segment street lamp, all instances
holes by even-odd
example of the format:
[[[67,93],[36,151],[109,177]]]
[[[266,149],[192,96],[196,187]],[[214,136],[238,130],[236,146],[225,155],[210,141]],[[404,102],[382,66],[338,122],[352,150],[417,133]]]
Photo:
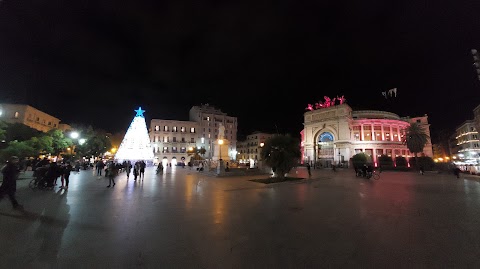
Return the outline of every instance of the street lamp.
[[[219,155],[220,159],[222,159],[221,148],[221,144],[222,146],[224,142],[223,139],[219,139],[218,141],[219,147]]]
[[[73,139],[77,139],[79,137],[79,133],[77,132],[72,132],[70,135],[71,138]]]
[[[87,140],[83,138],[79,139],[80,135],[79,132],[75,131],[74,131],[70,133],[70,137],[74,140],[77,140],[78,138],[78,143],[79,145],[83,145],[86,141]],[[76,144],[74,142],[73,144],[72,155],[75,155]]]

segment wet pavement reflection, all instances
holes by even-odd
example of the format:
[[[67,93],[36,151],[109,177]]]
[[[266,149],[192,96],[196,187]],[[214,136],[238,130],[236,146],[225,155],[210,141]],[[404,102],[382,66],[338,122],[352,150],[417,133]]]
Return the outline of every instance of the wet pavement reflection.
[[[0,260],[3,268],[64,268],[68,267],[117,268],[280,268],[366,267],[370,268],[395,267],[436,268],[453,267],[472,268],[480,266],[480,259],[477,254],[480,231],[480,183],[474,180],[456,179],[453,175],[439,174],[418,175],[413,173],[383,172],[379,181],[357,178],[352,171],[313,170],[313,179],[266,185],[249,181],[252,177],[215,178],[186,168],[172,167],[157,175],[154,168],[147,169],[144,180],[127,179],[125,174],[120,174],[114,188],[107,188],[108,178],[95,176],[91,170],[71,175],[70,190],[36,191],[27,188],[28,180],[19,181],[18,198],[25,206],[25,212],[14,211],[6,200],[0,203],[0,229],[1,233]],[[291,174],[305,178],[306,171],[300,168]]]

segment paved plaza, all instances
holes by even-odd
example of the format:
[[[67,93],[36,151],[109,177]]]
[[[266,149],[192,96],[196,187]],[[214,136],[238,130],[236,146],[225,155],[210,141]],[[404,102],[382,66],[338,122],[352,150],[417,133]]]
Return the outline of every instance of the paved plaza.
[[[25,212],[13,211],[7,198],[0,203],[0,268],[453,268],[480,268],[480,185],[478,181],[445,174],[427,174],[423,176],[414,173],[383,172],[379,181],[356,178],[352,170],[333,172],[329,170],[314,170],[312,179],[268,185],[247,181],[253,177],[212,178],[186,168],[170,168],[162,175],[155,175],[154,168],[149,168],[143,181],[127,180],[125,174],[119,175],[115,188],[106,188],[108,181],[105,177],[95,177],[92,169],[71,175],[70,190],[34,191],[27,187],[28,180],[18,180],[18,200],[25,206]],[[306,169],[301,168],[291,173],[300,177],[306,177]]]

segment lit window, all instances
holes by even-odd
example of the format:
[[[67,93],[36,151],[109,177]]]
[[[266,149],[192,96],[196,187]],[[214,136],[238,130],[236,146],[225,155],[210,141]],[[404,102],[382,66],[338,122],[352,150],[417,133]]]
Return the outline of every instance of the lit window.
[[[155,131],[159,131],[160,127],[161,126],[156,125],[158,126],[155,126]]]
[[[15,113],[14,117],[17,118],[19,117],[19,112],[15,112]]]
[[[211,138],[211,134],[208,134],[208,138]]]
[[[191,127],[190,130],[191,133],[195,133],[195,128],[193,127]]]
[[[168,151],[168,147],[163,147],[163,153],[167,153]]]
[[[163,142],[168,142],[168,136],[164,136]]]
[[[201,139],[201,143],[204,144],[205,142],[205,138],[203,136]]]
[[[169,130],[168,126],[164,126],[164,131],[168,131]]]
[[[175,132],[177,132],[177,128],[178,127],[174,126],[172,131]]]
[[[185,132],[185,127],[181,127],[181,132]]]
[[[210,117],[207,117],[207,121],[210,121]]]
[[[175,153],[177,152],[177,147],[172,147],[172,152]]]

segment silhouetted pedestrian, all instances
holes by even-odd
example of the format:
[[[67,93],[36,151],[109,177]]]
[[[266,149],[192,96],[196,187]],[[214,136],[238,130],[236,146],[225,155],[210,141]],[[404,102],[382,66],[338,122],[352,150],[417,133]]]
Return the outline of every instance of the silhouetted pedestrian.
[[[458,178],[456,179],[460,178],[460,174],[461,170],[457,167],[454,167],[453,171],[455,176]]]
[[[0,200],[2,200],[5,195],[8,195],[14,209],[24,209],[17,201],[15,197],[16,187],[16,181],[18,177],[20,170],[18,165],[19,161],[19,158],[15,156],[12,156],[6,166],[3,167],[2,171],[3,177],[3,181],[0,187]]]

